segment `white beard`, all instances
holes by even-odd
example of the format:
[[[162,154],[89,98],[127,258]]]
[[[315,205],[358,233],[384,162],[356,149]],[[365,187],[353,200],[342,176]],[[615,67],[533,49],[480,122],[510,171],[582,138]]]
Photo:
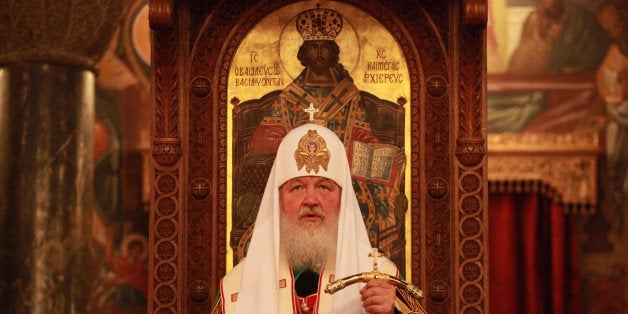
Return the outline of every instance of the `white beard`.
[[[318,226],[313,224],[309,224],[303,227],[288,219],[285,214],[281,212],[280,226],[281,246],[294,269],[312,270],[316,272],[320,271],[322,265],[331,254],[335,254],[337,238],[338,221],[338,217],[326,217],[324,226]],[[323,213],[316,207],[314,210],[323,215]],[[312,209],[305,208],[300,211],[312,211]]]

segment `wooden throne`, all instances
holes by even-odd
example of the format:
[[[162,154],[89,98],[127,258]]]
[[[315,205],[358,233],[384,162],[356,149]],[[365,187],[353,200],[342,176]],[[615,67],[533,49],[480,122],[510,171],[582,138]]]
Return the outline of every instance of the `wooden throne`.
[[[405,230],[410,249],[405,253],[409,266],[406,279],[426,292],[422,305],[431,313],[488,313],[488,237],[486,137],[486,84],[485,31],[487,19],[487,2],[482,0],[413,1],[409,0],[336,0],[368,12],[394,36],[408,65],[411,92],[405,114],[409,116],[409,127],[403,131],[410,139],[406,152],[410,171],[409,228]],[[153,41],[152,57],[154,114],[151,144],[152,155],[150,216],[149,313],[209,313],[220,279],[227,270],[227,190],[231,183],[228,174],[228,111],[227,82],[234,52],[249,30],[262,19],[282,7],[299,2],[294,0],[179,0],[149,0],[149,17]],[[398,134],[387,134],[393,139]]]

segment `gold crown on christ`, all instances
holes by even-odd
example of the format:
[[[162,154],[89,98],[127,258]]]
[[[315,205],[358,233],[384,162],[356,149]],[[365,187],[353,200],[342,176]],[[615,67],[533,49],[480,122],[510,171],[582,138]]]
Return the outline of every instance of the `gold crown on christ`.
[[[305,41],[312,40],[334,40],[341,30],[343,23],[342,16],[337,11],[329,9],[321,9],[320,4],[316,4],[316,9],[312,9],[304,11],[297,16],[296,25],[297,30],[301,36]]]

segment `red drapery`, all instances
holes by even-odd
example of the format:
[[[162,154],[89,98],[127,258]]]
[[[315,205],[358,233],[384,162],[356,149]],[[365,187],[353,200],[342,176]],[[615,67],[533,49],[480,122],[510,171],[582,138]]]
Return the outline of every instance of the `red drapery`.
[[[577,272],[577,249],[575,235],[575,217],[563,214],[563,206],[538,193],[515,193],[509,194],[491,193],[489,197],[489,300],[490,312],[514,314],[521,313],[560,313],[577,314],[581,313],[578,277]]]

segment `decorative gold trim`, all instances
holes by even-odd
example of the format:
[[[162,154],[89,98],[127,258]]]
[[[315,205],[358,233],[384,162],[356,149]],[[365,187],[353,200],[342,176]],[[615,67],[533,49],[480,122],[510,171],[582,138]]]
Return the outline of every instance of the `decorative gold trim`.
[[[488,144],[489,154],[493,154],[497,153],[502,154],[539,153],[547,154],[556,153],[571,154],[575,153],[594,154],[601,153],[599,137],[597,134],[587,133],[574,134],[546,133],[498,133],[488,135]]]
[[[513,182],[536,181],[544,183],[556,190],[560,202],[569,205],[597,205],[597,159],[601,151],[598,134],[592,134],[513,133],[512,133],[488,134],[488,177],[490,182]]]

